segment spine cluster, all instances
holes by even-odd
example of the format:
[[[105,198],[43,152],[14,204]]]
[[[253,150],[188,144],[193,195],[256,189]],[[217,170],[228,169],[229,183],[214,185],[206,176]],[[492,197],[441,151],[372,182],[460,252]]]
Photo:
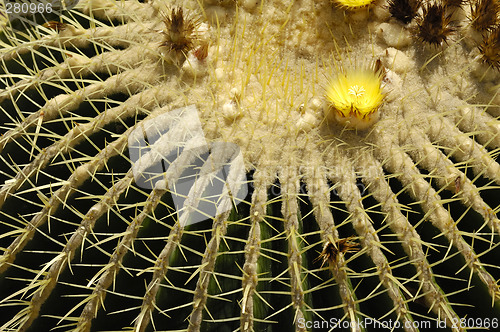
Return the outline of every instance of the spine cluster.
[[[416,35],[419,40],[423,41],[435,46],[439,46],[446,42],[449,37],[456,29],[450,24],[452,23],[451,16],[447,11],[447,7],[441,4],[426,3],[422,8],[422,13],[416,18],[417,26]]]
[[[387,8],[392,17],[404,25],[413,32],[414,37],[420,41],[435,47],[439,47],[448,43],[452,35],[456,33],[463,25],[453,19],[455,13],[459,11],[464,11],[464,0],[443,0],[439,1],[421,0],[388,0],[388,4]],[[470,22],[470,27],[482,36],[482,41],[478,42],[477,46],[482,58],[483,62],[492,67],[500,70],[500,1],[496,0],[472,0],[470,3],[470,14],[468,18]]]

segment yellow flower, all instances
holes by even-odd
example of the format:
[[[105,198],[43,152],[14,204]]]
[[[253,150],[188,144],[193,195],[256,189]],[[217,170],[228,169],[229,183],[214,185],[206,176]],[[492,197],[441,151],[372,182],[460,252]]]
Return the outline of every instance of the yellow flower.
[[[367,6],[371,5],[374,1],[375,0],[332,0],[332,2],[334,2],[341,7],[345,8],[346,9],[358,9]]]
[[[349,69],[344,72],[339,73],[335,78],[330,80],[326,88],[326,97],[330,106],[334,111],[335,118],[341,123],[350,127],[358,129],[365,129],[378,120],[378,110],[384,98],[381,85],[383,69],[374,70],[370,68],[364,68],[360,69]]]

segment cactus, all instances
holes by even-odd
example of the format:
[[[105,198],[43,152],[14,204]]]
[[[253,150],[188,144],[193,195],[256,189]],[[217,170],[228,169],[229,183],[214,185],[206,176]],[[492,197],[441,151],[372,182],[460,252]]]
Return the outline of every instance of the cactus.
[[[498,264],[500,224],[497,214],[499,208],[500,84],[498,68],[481,60],[481,33],[473,29],[466,6],[442,7],[450,27],[443,43],[426,43],[419,35],[417,22],[405,14],[405,26],[390,16],[398,2],[391,3],[391,11],[381,2],[351,11],[327,1],[283,1],[243,0],[235,1],[84,0],[42,24],[31,24],[26,20],[2,21],[0,85],[1,128],[0,149],[0,331],[50,330],[104,331],[129,330],[247,331],[374,330],[375,324],[406,331],[445,328],[454,331],[498,326],[500,293]],[[338,123],[324,95],[328,79],[350,66],[363,66],[378,59],[383,68],[384,101],[378,110],[379,120],[362,131]],[[237,158],[229,163],[226,194],[214,214],[207,214],[201,192],[217,179],[209,172],[213,165],[201,156],[224,159],[228,146],[239,147],[247,180],[243,184],[235,173]],[[172,186],[196,160],[202,175],[185,197],[181,210],[176,204],[176,190]],[[169,153],[183,147],[166,170],[140,185],[140,179],[160,158],[152,152]],[[148,127],[159,131],[158,140],[134,157],[131,146]],[[194,130],[198,120],[179,120],[187,110],[196,110],[203,136]],[[247,185],[249,194],[239,201],[236,192]],[[206,213],[205,221],[193,222],[195,213]],[[218,149],[217,141],[230,144]]]

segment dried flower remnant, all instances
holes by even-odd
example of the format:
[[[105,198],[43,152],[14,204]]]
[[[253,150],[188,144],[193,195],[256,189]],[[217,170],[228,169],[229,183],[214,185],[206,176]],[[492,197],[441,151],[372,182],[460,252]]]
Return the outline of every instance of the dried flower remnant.
[[[456,30],[455,27],[451,26],[451,14],[447,14],[445,6],[438,4],[428,4],[423,7],[422,14],[417,17],[417,28],[416,35],[421,41],[429,43],[430,45],[439,46],[444,42],[446,43],[449,36],[451,34]]]
[[[471,24],[474,29],[481,32],[486,31],[490,31],[494,29],[500,21],[499,17],[500,11],[500,1],[496,0],[476,0],[471,6],[471,16],[470,18],[472,22]]]
[[[455,192],[457,193],[461,191],[462,187],[462,178],[459,174],[459,176],[457,176],[454,182],[455,186]]]
[[[57,32],[59,32],[64,30],[67,28],[67,24],[62,22],[54,21],[48,21],[42,25],[43,27],[54,30]]]
[[[193,17],[184,15],[183,9],[179,7],[175,8],[172,8],[169,14],[162,14],[163,16],[164,22],[166,29],[161,31],[163,38],[162,46],[166,47],[170,51],[185,54],[194,47],[195,42],[198,38],[198,33],[197,33],[200,23],[198,19]]]
[[[340,239],[334,243],[329,241],[325,244],[322,251],[318,257],[313,261],[315,262],[320,260],[322,261],[321,268],[326,263],[332,264],[336,262],[340,253],[344,254],[347,253],[351,253],[356,252],[360,250],[358,242],[350,241],[354,238],[351,236],[346,238]]]
[[[200,61],[203,61],[208,55],[208,51],[209,45],[208,43],[204,43],[196,49],[193,53],[196,58]]]
[[[391,16],[395,18],[404,24],[410,23],[417,14],[418,10],[421,5],[421,0],[389,0],[388,4],[389,4],[388,8]]]
[[[478,47],[479,50],[482,56],[482,60],[486,63],[495,68],[500,70],[500,26],[499,26],[484,38],[482,43]]]

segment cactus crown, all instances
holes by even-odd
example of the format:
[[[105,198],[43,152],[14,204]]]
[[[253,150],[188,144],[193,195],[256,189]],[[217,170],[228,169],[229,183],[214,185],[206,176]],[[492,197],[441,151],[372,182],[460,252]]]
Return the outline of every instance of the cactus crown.
[[[493,327],[498,313],[499,196],[500,103],[498,65],[487,66],[480,56],[493,46],[481,46],[468,15],[452,14],[450,7],[427,5],[414,22],[407,15],[378,4],[356,11],[345,11],[329,1],[177,1],[167,6],[165,1],[82,0],[74,7],[33,25],[21,17],[5,23],[0,40],[0,277],[0,331],[46,330],[48,326],[62,330],[156,330],[221,331],[299,330],[349,325],[352,331],[363,330],[357,323],[367,318],[396,323],[404,331],[419,331],[418,323],[466,331],[455,323],[468,316]],[[348,83],[348,92],[323,95],[329,79],[345,64],[378,61],[386,69],[360,75],[363,88],[381,116],[362,131],[331,118],[331,106],[338,96],[361,98],[361,85]],[[444,29],[445,35],[427,41],[435,47],[425,48],[417,28]],[[439,20],[423,17],[439,7]],[[381,80],[387,92],[382,104]],[[448,26],[452,17],[462,22]],[[408,24],[403,27],[392,15]]]

